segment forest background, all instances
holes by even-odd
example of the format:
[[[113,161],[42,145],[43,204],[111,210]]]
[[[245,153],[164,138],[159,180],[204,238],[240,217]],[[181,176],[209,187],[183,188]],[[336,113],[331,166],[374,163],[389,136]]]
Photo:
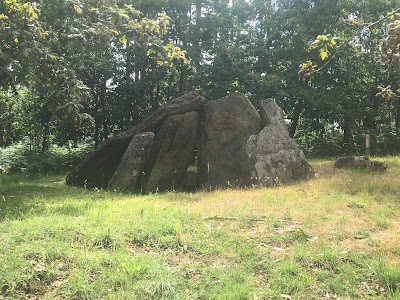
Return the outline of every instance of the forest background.
[[[65,149],[65,155],[58,165],[67,167],[76,162],[70,157],[79,158],[114,134],[132,127],[168,101],[191,91],[195,91],[209,99],[216,99],[237,91],[246,95],[254,104],[269,97],[275,98],[286,114],[289,131],[307,155],[318,157],[331,157],[346,154],[364,154],[364,139],[366,132],[371,135],[373,155],[394,155],[400,152],[400,99],[396,94],[381,98],[382,87],[400,88],[397,65],[385,64],[382,41],[387,31],[385,24],[360,30],[398,8],[395,0],[281,0],[275,1],[253,0],[113,0],[109,1],[89,0],[42,0],[27,2],[16,0],[1,0],[0,5],[0,158],[9,170],[36,169],[40,166],[14,158],[18,155],[47,155],[56,149]],[[317,36],[331,34],[340,48],[322,71],[305,80],[298,80],[299,65],[310,59],[320,62],[319,51],[306,51]]]

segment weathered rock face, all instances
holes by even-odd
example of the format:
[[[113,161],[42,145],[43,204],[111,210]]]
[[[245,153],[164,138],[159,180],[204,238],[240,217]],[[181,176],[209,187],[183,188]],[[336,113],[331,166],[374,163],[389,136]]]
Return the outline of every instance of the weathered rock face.
[[[188,169],[183,178],[181,184],[182,189],[185,191],[193,191],[197,190],[198,186],[198,179],[197,172],[189,170]]]
[[[377,161],[370,160],[369,157],[365,156],[349,156],[345,157],[339,157],[335,162],[335,168],[342,169],[356,169],[360,170],[377,171],[384,171],[387,169],[387,165],[385,163]]]
[[[154,143],[145,172],[146,192],[153,192],[179,189],[185,176],[186,171],[194,154],[196,140],[197,136],[198,116],[197,112],[188,112],[190,113],[176,115],[169,117],[165,122],[155,139]]]
[[[259,134],[250,137],[247,143],[246,152],[250,159],[253,166],[252,177],[254,182],[266,186],[271,186],[279,184],[287,184],[302,179],[306,179],[314,176],[314,172],[312,168],[308,163],[302,151],[298,147],[294,140],[290,138],[284,123],[283,115],[281,110],[274,100],[270,99],[262,102],[262,110],[264,110],[264,118],[266,125]]]
[[[270,98],[263,101],[261,101],[260,105],[261,109],[260,110],[260,114],[263,126],[270,125],[281,125],[285,127],[284,114],[283,110],[277,105],[274,99]]]
[[[297,150],[298,148],[296,142],[290,138],[288,133],[285,127],[280,125],[268,125],[263,128],[259,134],[250,137],[247,143],[247,153],[252,156],[255,155],[273,154],[278,152],[282,150]]]
[[[116,171],[110,181],[107,188],[110,190],[116,190],[133,192],[137,184],[138,178],[141,178],[141,173],[147,161],[153,141],[155,136],[153,132],[146,132],[135,135],[131,141],[127,149],[121,159]]]
[[[336,159],[334,167],[337,168],[341,169],[342,168],[353,168],[358,164],[359,164],[363,161],[367,161],[370,159],[366,156],[348,156],[344,157],[340,157]]]
[[[181,189],[193,190],[199,186],[209,188],[229,186],[248,186],[255,183],[266,186],[289,183],[300,179],[311,178],[314,174],[313,170],[306,160],[303,153],[289,136],[285,124],[283,112],[272,98],[261,102],[260,115],[246,97],[237,93],[227,97],[208,102],[202,97],[192,93],[173,100],[138,125],[110,139],[68,175],[67,183],[72,185],[105,188],[113,190],[144,192],[151,192]],[[188,166],[193,159],[197,148],[197,172],[188,170]]]
[[[79,165],[70,172],[66,179],[67,184],[75,186],[81,186],[105,188],[114,174],[124,153],[133,137],[139,133],[150,131],[157,134],[165,120],[171,116],[188,112],[200,110],[207,100],[195,93],[191,93],[172,100],[165,105],[136,126],[111,138],[105,142],[91,155]]]
[[[198,157],[198,172],[200,184],[205,187],[226,186],[229,184],[236,186],[244,186],[249,184],[251,180],[252,167],[246,152],[246,145],[247,141],[251,135],[258,134],[261,129],[261,122],[260,117],[256,110],[249,100],[237,93],[230,96],[209,102],[205,105],[199,130]]]

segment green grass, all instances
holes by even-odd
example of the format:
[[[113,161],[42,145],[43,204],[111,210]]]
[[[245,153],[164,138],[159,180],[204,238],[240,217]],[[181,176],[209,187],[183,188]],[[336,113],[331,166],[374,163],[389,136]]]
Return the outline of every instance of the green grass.
[[[390,166],[386,173],[369,173],[357,171],[334,170],[331,162],[320,160],[312,161],[318,172],[317,179],[288,186],[268,189],[228,190],[211,192],[154,194],[145,196],[127,195],[98,190],[88,190],[65,186],[63,177],[27,177],[23,175],[0,175],[0,299],[289,299],[400,299],[400,184],[400,157],[382,158]]]

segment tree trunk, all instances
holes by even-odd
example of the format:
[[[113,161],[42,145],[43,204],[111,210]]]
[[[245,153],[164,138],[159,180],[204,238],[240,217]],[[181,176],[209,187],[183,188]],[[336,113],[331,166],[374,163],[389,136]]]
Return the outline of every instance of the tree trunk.
[[[168,80],[167,97],[167,101],[168,101],[172,98],[173,94],[174,82],[175,74],[174,70],[171,70],[171,75],[170,75]]]
[[[41,150],[41,154],[43,154],[47,152],[49,148],[49,131],[50,123],[49,121],[45,123],[43,127],[42,141]]]
[[[342,142],[344,144],[348,144],[351,140],[351,130],[350,128],[345,126],[343,130],[344,130]]]
[[[397,104],[396,107],[395,125],[395,127],[397,130],[400,129],[400,104]]]
[[[300,116],[302,111],[301,108],[301,104],[299,103],[297,103],[295,108],[293,112],[292,118],[292,122],[289,131],[289,135],[292,139],[293,138],[296,132]]]
[[[98,94],[96,90],[94,81],[93,81],[88,84],[90,88],[94,103],[93,104],[93,111],[92,116],[94,120],[94,128],[95,126],[93,139],[94,141],[94,147],[96,150],[99,145],[99,120],[99,98]]]
[[[196,27],[199,28],[200,26],[201,15],[202,13],[201,14],[202,8],[202,0],[197,0],[196,3]]]
[[[101,118],[101,123],[100,125],[103,130],[102,131],[101,140],[103,141],[107,138],[108,134],[107,122],[106,113],[106,88],[107,90],[106,84],[106,80],[103,76],[100,81],[99,88],[99,100],[101,111],[100,110]]]
[[[352,139],[352,132],[351,128],[347,122],[345,122],[343,126],[343,133],[342,146],[343,150],[350,153],[354,150],[352,144],[351,145]]]
[[[95,101],[94,115],[93,116],[95,121],[95,125],[94,140],[94,148],[97,149],[99,145],[99,125],[98,108],[98,100],[96,96]]]
[[[181,95],[183,92],[183,90],[184,84],[186,71],[185,73],[185,67],[183,66],[181,66],[180,70],[180,74],[178,88],[179,95]]]
[[[4,115],[4,109],[3,104],[0,104],[0,119],[1,117],[0,124],[0,147],[4,147],[5,139],[4,134],[5,136],[5,129],[4,122],[5,124]]]

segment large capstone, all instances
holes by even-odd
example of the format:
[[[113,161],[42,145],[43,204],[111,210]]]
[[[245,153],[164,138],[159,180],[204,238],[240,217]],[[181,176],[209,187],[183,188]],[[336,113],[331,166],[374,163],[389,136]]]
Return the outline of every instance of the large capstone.
[[[253,168],[252,175],[253,183],[259,184],[265,186],[272,186],[280,184],[287,184],[298,180],[310,178],[314,176],[314,171],[307,161],[303,153],[298,147],[294,140],[290,138],[283,119],[281,119],[281,111],[274,101],[268,100],[262,102],[262,108],[265,112],[264,115],[270,115],[266,121],[266,125],[259,134],[251,136],[248,141],[246,152],[251,161]]]
[[[184,114],[180,114],[169,117],[165,122],[155,139],[154,143],[145,172],[146,192],[153,192],[180,189],[189,165],[193,158],[196,143],[198,123],[198,115],[195,111]]]
[[[190,93],[170,101],[143,121],[128,130],[121,133],[104,142],[99,148],[80,164],[69,173],[66,179],[67,184],[75,186],[80,186],[104,188],[108,185],[118,166],[124,153],[133,137],[138,134],[144,132],[153,132],[157,134],[166,119],[171,116],[192,111],[197,111],[201,109],[206,100],[205,98],[195,93]]]
[[[107,188],[111,190],[134,192],[136,186],[140,186],[138,179],[142,177],[141,174],[147,161],[153,141],[155,136],[153,132],[146,132],[138,134],[133,137],[118,166],[116,171],[110,181]]]
[[[261,122],[259,114],[247,98],[238,93],[236,93],[227,97],[208,102],[204,107],[204,109],[199,130],[198,157],[198,172],[200,183],[203,187],[230,186],[245,186],[251,184],[252,165],[246,153],[246,143],[250,136],[260,133],[261,127]]]

